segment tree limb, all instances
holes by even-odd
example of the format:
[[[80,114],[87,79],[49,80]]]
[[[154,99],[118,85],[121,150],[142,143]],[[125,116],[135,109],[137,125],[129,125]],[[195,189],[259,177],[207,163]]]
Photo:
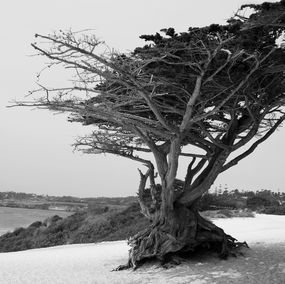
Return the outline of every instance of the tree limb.
[[[250,148],[235,158],[233,159],[223,166],[221,172],[225,171],[231,167],[237,164],[238,164],[238,162],[249,155],[256,149],[259,144],[263,142],[273,134],[274,132],[283,121],[284,121],[285,117],[284,115],[283,117],[281,117],[269,131],[261,138],[252,144]]]

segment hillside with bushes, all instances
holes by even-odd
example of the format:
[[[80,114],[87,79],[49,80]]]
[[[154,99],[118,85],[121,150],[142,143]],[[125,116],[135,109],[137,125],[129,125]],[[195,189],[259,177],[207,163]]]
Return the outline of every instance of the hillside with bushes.
[[[121,240],[128,238],[144,228],[150,223],[141,213],[138,202],[130,203],[135,197],[125,199],[123,198],[109,200],[108,198],[93,200],[88,210],[78,212],[65,218],[62,218],[56,215],[47,219],[43,222],[38,221],[25,228],[17,228],[14,232],[10,232],[0,236],[0,252],[16,251],[67,244],[86,243]],[[285,193],[276,193],[266,190],[255,192],[241,192],[237,190],[229,191],[223,191],[205,194],[201,199],[199,203],[199,207],[204,217],[213,218],[254,217],[253,211],[266,214],[285,215]]]
[[[139,205],[136,203],[126,209],[119,211],[114,210],[110,212],[106,212],[97,214],[85,212],[78,212],[64,219],[56,215],[42,222],[39,221],[35,222],[26,228],[19,228],[12,232],[0,236],[0,252],[17,251],[35,248],[46,247],[66,244],[87,243],[103,241],[110,241],[126,239],[148,225],[148,221],[140,212]]]
[[[215,190],[215,192],[209,193],[204,194],[199,203],[200,210],[232,209],[242,209],[247,208],[261,213],[262,210],[267,207],[281,207],[285,205],[285,192],[274,192],[266,189],[254,192],[255,191],[240,191],[237,189],[229,191],[221,188]]]

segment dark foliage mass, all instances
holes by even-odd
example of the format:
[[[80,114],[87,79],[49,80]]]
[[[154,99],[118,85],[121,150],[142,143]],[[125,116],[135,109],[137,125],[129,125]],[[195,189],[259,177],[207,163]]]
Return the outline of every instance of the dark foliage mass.
[[[266,207],[283,207],[280,205],[285,204],[285,192],[284,194],[273,192],[269,190],[263,190],[255,192],[251,191],[244,191],[242,192],[237,189],[230,191],[226,190],[222,191],[220,188],[219,192],[211,193],[205,193],[199,202],[199,207],[202,211],[206,210],[227,209],[242,209],[246,208],[257,211],[262,212],[260,211]]]
[[[285,215],[285,205],[281,205],[283,206],[273,206],[267,207],[261,210],[260,212],[265,214],[278,215]]]

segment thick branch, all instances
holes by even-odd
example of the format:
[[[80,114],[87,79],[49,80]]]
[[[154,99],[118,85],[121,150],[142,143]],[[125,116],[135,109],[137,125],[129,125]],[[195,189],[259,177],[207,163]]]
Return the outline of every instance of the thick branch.
[[[192,182],[193,175],[193,171],[192,168],[196,160],[195,156],[191,161],[188,166],[186,175],[185,180],[184,186],[183,190],[186,191],[190,186]]]
[[[149,209],[145,201],[144,197],[144,193],[147,179],[148,179],[150,173],[150,169],[148,170],[146,174],[144,174],[138,169],[140,176],[140,182],[138,192],[138,199],[141,209],[142,214],[148,218],[149,219],[151,219],[151,215],[149,211]]]
[[[180,155],[181,156],[187,157],[200,158],[207,158],[207,155],[198,154],[190,153],[185,153],[181,152]]]
[[[171,142],[170,151],[168,157],[168,164],[167,179],[167,183],[169,187],[174,181],[177,173],[178,167],[178,161],[181,150],[181,142],[180,138],[176,138],[172,141]]]
[[[275,131],[282,122],[284,121],[285,117],[285,116],[282,116],[275,124],[264,136],[252,144],[250,148],[243,153],[238,156],[223,166],[221,172],[225,171],[231,167],[237,164],[238,164],[238,162],[252,153],[257,147],[260,144],[270,137]]]
[[[153,101],[150,99],[149,95],[144,92],[145,91],[139,91],[138,93],[143,97],[154,114],[158,120],[162,125],[163,126],[172,133],[174,133],[176,132],[175,128],[168,125],[166,121],[163,117]]]
[[[192,184],[191,188],[187,191],[179,198],[178,202],[184,204],[191,204],[204,193],[207,191],[216,179],[220,172],[224,163],[229,155],[229,151],[224,150],[220,152],[214,157],[213,157],[208,166],[204,169],[200,175],[196,180],[194,183],[195,185]],[[196,182],[198,179],[200,183],[196,184]]]
[[[193,92],[188,102],[182,122],[180,126],[180,132],[182,133],[187,129],[189,122],[193,115],[194,105],[200,94],[201,85],[202,81],[202,75],[201,75],[197,77],[195,87]]]
[[[231,91],[229,95],[227,95],[225,99],[220,102],[214,109],[204,114],[198,116],[191,119],[191,123],[194,123],[202,120],[216,113],[233,97],[247,84],[252,75],[258,70],[262,62],[264,62],[276,49],[274,46],[262,59],[258,60],[258,58],[255,58],[255,64],[250,71],[240,83]]]

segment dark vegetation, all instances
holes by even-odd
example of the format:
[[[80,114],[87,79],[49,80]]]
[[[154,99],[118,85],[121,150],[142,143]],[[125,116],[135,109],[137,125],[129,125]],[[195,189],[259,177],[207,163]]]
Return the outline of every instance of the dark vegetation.
[[[285,204],[284,204],[280,206],[272,206],[266,207],[259,212],[266,214],[279,215],[285,215]]]
[[[273,208],[282,208],[285,204],[285,193],[275,192],[268,190],[261,190],[256,192],[250,191],[239,191],[238,189],[230,191],[226,190],[222,190],[221,188],[212,193],[208,193],[204,194],[199,203],[200,210],[204,211],[204,210],[227,209],[242,209],[247,208],[258,212],[259,213],[265,213],[264,209],[270,207]]]
[[[115,210],[109,212],[105,212],[97,214],[91,214],[87,212],[78,212],[64,219],[60,217],[56,216],[49,218],[43,222],[38,221],[33,223],[28,228],[18,228],[13,232],[0,236],[0,252],[16,251],[67,244],[98,242],[103,241],[112,241],[126,239],[140,230],[146,227],[149,222],[140,212],[139,203],[135,203],[126,209],[119,212]]]
[[[33,223],[27,228],[18,228],[13,231],[0,236],[0,252],[16,251],[61,245],[65,244],[86,243],[105,241],[114,241],[127,239],[148,226],[149,220],[142,215],[140,211],[140,207],[138,203],[133,203],[127,207],[118,207],[119,204],[130,204],[128,203],[136,197],[128,198],[116,198],[117,203],[111,198],[109,203],[108,198],[104,198],[104,203],[110,206],[104,206],[99,202],[95,203],[88,211],[78,212],[66,218],[62,218],[58,216],[54,216],[42,222],[38,221]],[[237,190],[231,191],[220,189],[212,193],[208,193],[204,195],[199,204],[202,216],[208,218],[254,217],[253,210],[260,213],[281,215],[285,215],[285,193],[276,193],[269,190],[264,190],[256,192],[250,191],[242,192]]]
[[[237,189],[232,191],[224,190],[220,189],[215,191],[215,193],[205,193],[199,202],[199,207],[201,211],[207,211],[207,217],[214,218],[242,217],[249,217],[253,211],[263,214],[285,215],[285,193],[275,192],[268,190],[261,190],[256,192],[250,191],[240,191]]]

